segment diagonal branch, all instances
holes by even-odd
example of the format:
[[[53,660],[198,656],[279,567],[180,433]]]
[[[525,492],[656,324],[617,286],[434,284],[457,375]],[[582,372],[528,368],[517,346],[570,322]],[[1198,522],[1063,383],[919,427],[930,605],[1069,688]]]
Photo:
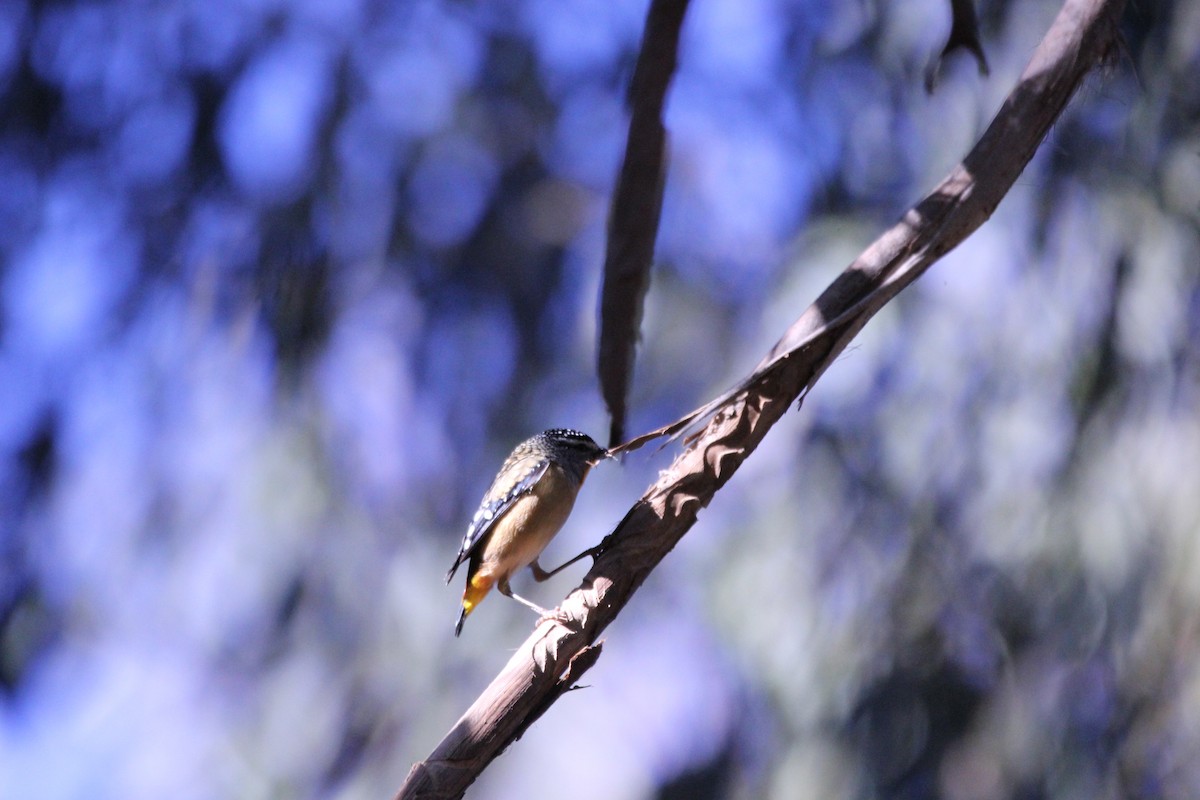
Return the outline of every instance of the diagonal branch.
[[[543,621],[427,759],[414,765],[397,797],[459,797],[484,768],[581,677],[600,655],[597,639],[652,570],[694,524],[696,517],[794,402],[799,401],[869,319],[894,296],[986,221],[1019,175],[1085,75],[1113,53],[1123,0],[1067,0],[1019,81],[976,147],[939,185],[850,265],[788,330],[751,376],[725,395],[680,421],[695,421],[715,411],[707,425],[631,509],[610,536],[582,584],[559,606],[572,627]]]

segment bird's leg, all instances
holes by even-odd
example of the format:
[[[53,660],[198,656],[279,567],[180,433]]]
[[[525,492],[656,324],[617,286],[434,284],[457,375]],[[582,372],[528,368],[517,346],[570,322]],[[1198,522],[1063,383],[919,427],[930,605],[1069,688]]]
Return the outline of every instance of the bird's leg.
[[[595,557],[599,555],[603,550],[602,544],[582,552],[566,562],[548,572],[541,567],[536,558],[530,565],[530,569],[536,582],[544,582],[568,567],[588,556]]]
[[[562,612],[557,610],[547,610],[524,598],[512,592],[507,580],[497,583],[496,589],[503,595],[519,602],[539,614],[538,624],[544,621],[552,621],[565,626],[571,620]]]
[[[552,613],[532,602],[512,592],[507,579],[497,582],[496,589],[503,595],[519,602],[542,616],[550,616]]]

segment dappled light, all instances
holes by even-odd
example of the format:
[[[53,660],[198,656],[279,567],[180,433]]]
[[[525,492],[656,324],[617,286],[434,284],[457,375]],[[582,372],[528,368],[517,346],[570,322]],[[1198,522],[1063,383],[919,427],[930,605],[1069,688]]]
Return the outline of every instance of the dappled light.
[[[389,797],[510,657],[536,618],[512,601],[482,603],[459,640],[452,635],[459,594],[441,581],[482,492],[515,443],[548,427],[573,427],[600,439],[609,427],[596,376],[596,335],[606,215],[624,144],[626,96],[647,2],[220,2],[156,4],[0,2],[0,753],[3,797]],[[483,775],[471,797],[1196,797],[1200,792],[1200,491],[1200,159],[1194,10],[1170,2],[1126,15],[1120,56],[1089,79],[988,223],[880,312],[709,505],[612,626],[597,665]],[[672,420],[736,383],[832,279],[976,143],[1060,6],[1038,0],[977,4],[989,77],[965,51],[950,55],[930,96],[923,75],[951,29],[949,3],[692,2],[666,107],[668,179],[625,430],[632,436]],[[598,466],[543,563],[558,564],[609,534],[681,444]],[[580,582],[587,561],[540,585],[519,574],[513,590],[551,608]],[[949,195],[905,221],[921,226]]]

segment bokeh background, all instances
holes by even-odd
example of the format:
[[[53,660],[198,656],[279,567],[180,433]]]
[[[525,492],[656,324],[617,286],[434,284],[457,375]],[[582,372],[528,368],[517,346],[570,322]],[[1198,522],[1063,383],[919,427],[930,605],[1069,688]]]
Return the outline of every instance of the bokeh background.
[[[519,604],[491,597],[452,638],[459,588],[441,583],[465,525],[503,456],[521,438],[552,425],[607,430],[594,373],[597,295],[608,199],[624,139],[624,101],[646,0],[31,2],[0,2],[0,796],[7,798],[387,798],[503,664],[534,622]],[[1131,3],[1118,59],[1086,84],[992,221],[880,315],[744,467],[610,629],[602,661],[473,786],[472,797],[675,798],[1195,798],[1200,790],[1200,421],[1200,5],[1194,0]],[[924,71],[950,29],[945,1],[693,0],[670,104],[671,172],[632,403],[631,432],[666,423],[741,377],[827,282],[965,153],[999,105],[1059,7],[1049,0],[983,1],[979,8],[990,77],[962,54],[948,60],[934,95],[924,92]],[[547,565],[600,540],[672,456],[672,448],[597,468]],[[520,578],[517,590],[552,605],[577,583],[583,567],[540,587]]]

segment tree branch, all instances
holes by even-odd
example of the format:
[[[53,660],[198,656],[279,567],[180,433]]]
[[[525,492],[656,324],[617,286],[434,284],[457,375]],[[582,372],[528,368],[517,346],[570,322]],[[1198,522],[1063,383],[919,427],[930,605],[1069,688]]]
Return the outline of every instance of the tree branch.
[[[1085,75],[1113,53],[1123,0],[1067,0],[1019,81],[976,147],[936,188],[856,259],[793,324],[750,377],[726,394],[683,419],[695,421],[715,411],[715,416],[630,510],[612,534],[581,585],[559,606],[571,627],[543,621],[427,759],[414,765],[396,798],[459,797],[484,768],[581,677],[600,655],[596,640],[652,570],[694,524],[696,517],[794,402],[801,398],[871,317],[894,296],[986,221],[1019,175]]]
[[[609,447],[623,441],[627,402],[643,310],[662,207],[666,165],[667,133],[662,119],[668,87],[675,73],[680,32],[689,0],[653,0],[648,11],[641,49],[631,82],[628,101],[631,114],[626,149],[611,208],[601,298],[597,373],[611,420]]]

